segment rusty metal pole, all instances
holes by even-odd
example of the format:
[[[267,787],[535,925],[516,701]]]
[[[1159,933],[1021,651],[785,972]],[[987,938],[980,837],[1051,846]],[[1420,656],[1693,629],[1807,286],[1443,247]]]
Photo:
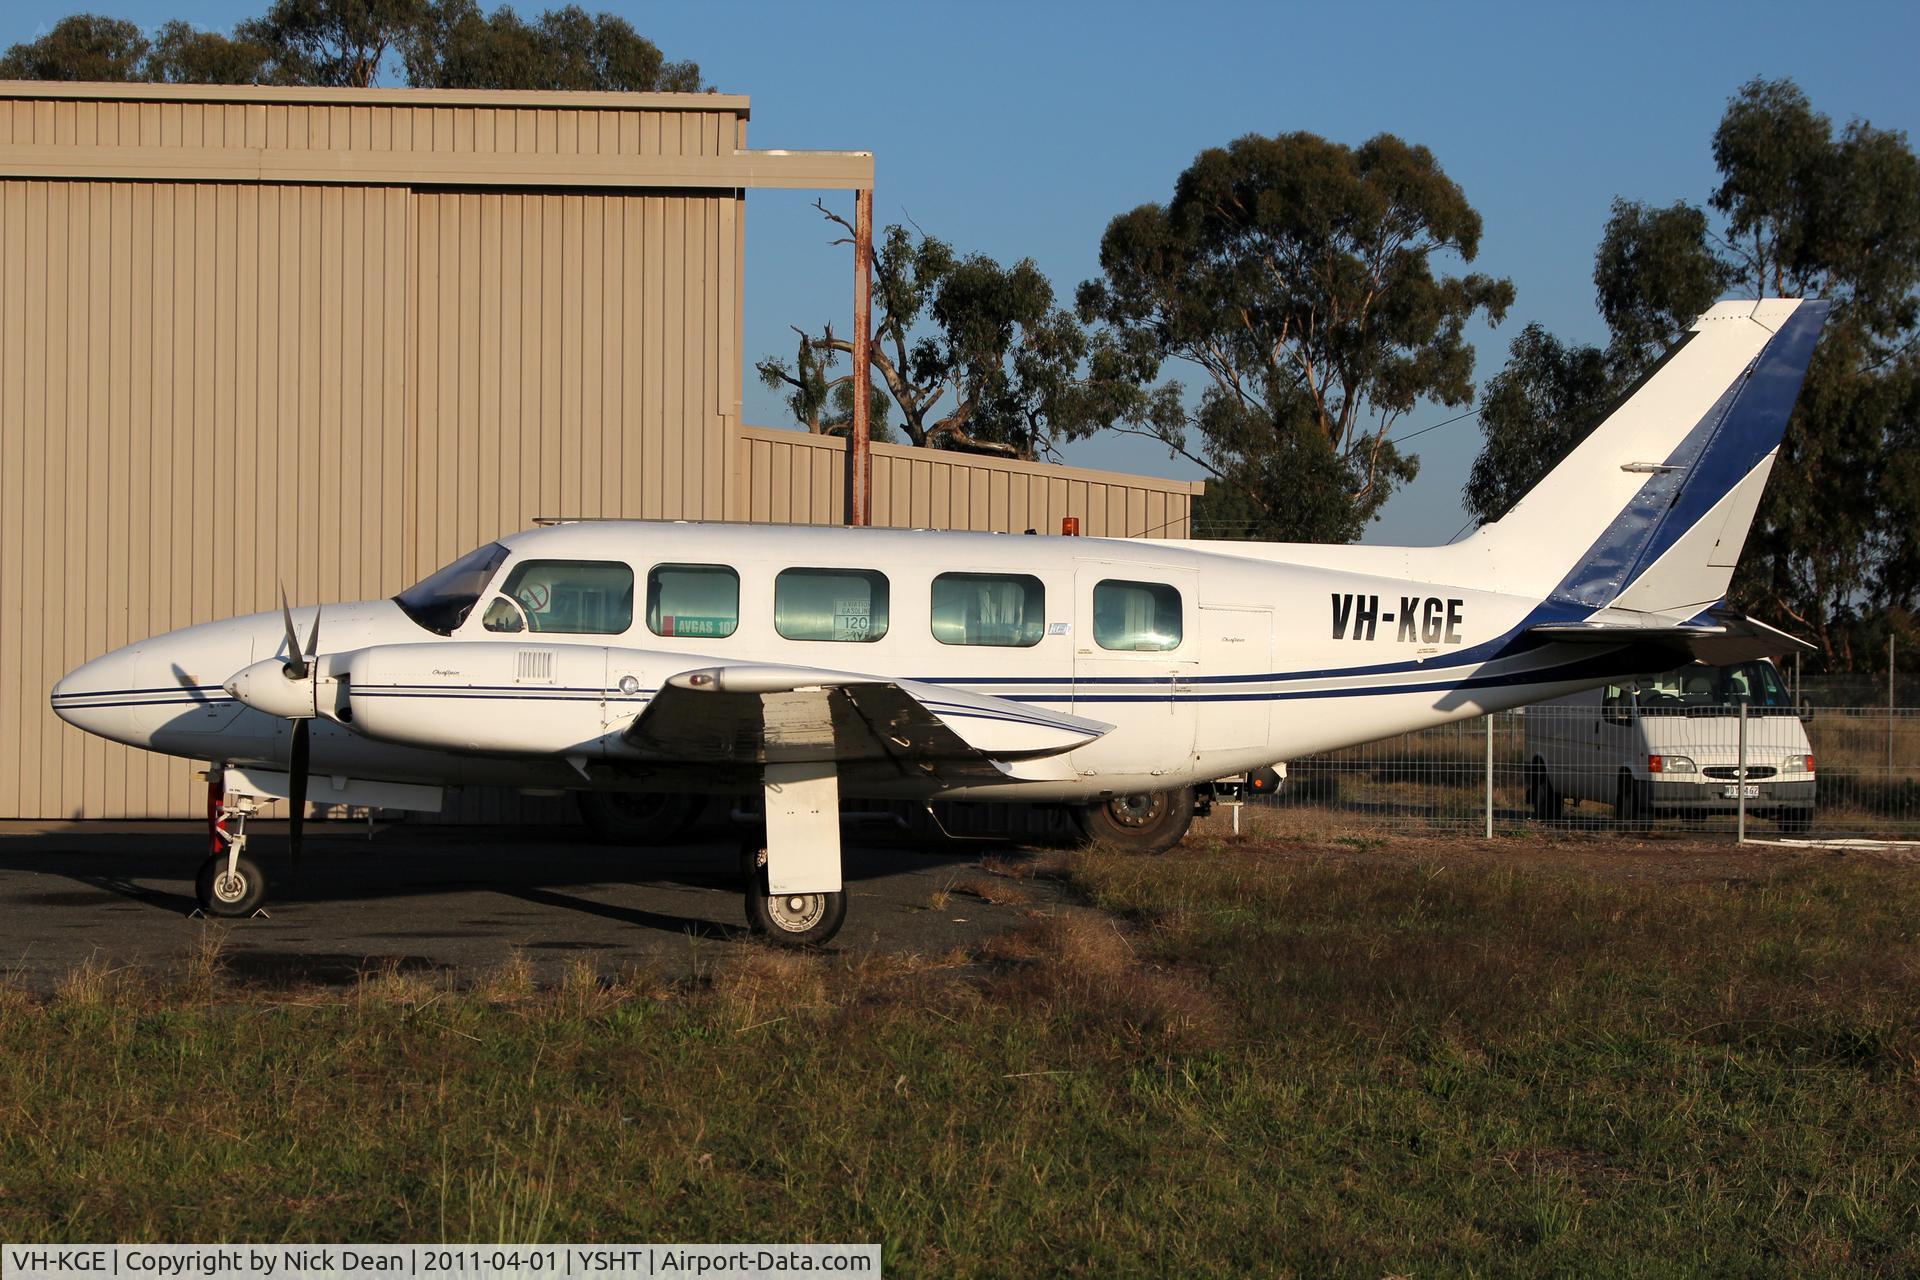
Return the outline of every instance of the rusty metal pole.
[[[869,525],[871,518],[870,384],[870,282],[872,255],[872,189],[856,191],[853,365],[853,417],[850,450],[851,469],[849,498],[850,524],[857,526]]]

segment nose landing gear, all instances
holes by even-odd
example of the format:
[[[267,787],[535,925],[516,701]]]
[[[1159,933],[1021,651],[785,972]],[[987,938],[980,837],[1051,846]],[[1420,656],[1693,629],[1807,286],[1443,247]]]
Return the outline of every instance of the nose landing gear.
[[[208,818],[210,851],[195,880],[199,907],[210,916],[237,918],[255,914],[266,897],[266,879],[257,864],[245,854],[247,839],[244,823],[259,808],[253,796],[225,791],[223,772],[216,768],[209,776]]]

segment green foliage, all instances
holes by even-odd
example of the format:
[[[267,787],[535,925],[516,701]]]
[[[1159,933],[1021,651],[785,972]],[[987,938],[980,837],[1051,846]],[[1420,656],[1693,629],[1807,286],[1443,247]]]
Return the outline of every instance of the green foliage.
[[[234,31],[238,39],[260,45],[271,51],[267,75],[275,83],[362,88],[376,83],[382,61],[427,14],[426,0],[274,0],[264,16],[239,23]]]
[[[698,64],[689,61],[667,62],[659,48],[637,32],[627,20],[609,13],[589,14],[575,4],[544,12],[530,24],[504,4],[487,15],[474,0],[434,0],[401,44],[409,82],[418,87],[699,92],[702,86]]]
[[[1423,399],[1456,406],[1471,402],[1473,354],[1463,328],[1478,313],[1498,322],[1513,298],[1511,283],[1482,275],[1436,276],[1435,259],[1473,260],[1482,228],[1479,216],[1428,150],[1384,134],[1354,148],[1302,132],[1269,138],[1253,134],[1202,153],[1179,178],[1169,205],[1147,204],[1112,220],[1101,241],[1102,280],[1085,283],[1077,295],[1082,320],[1105,324],[1091,351],[1091,406],[1101,417],[1162,442],[1208,469],[1252,520],[1254,536],[1310,541],[1351,541],[1418,464],[1387,439],[1390,428]],[[1179,381],[1159,381],[1169,360],[1197,368],[1207,382],[1194,404]]]
[[[146,63],[147,77],[160,82],[187,84],[245,84],[262,82],[273,52],[265,46],[246,39],[227,37],[214,32],[200,32],[184,21],[174,20],[163,25],[156,37]]]
[[[1474,463],[1465,490],[1465,505],[1481,522],[1498,519],[1547,471],[1578,444],[1604,416],[1615,383],[1605,353],[1592,346],[1565,346],[1537,324],[1528,324],[1511,345],[1508,363],[1488,384],[1479,414],[1487,441]]]
[[[1542,436],[1559,438],[1568,419],[1589,420],[1721,293],[1822,297],[1834,301],[1729,598],[1813,634],[1831,668],[1852,669],[1857,640],[1876,632],[1876,612],[1920,606],[1920,263],[1920,165],[1903,134],[1854,120],[1837,133],[1791,80],[1756,80],[1739,88],[1715,132],[1712,149],[1722,177],[1708,204],[1723,220],[1716,229],[1704,211],[1681,202],[1662,209],[1617,199],[1596,257],[1595,282],[1600,308],[1611,332],[1608,385],[1519,349],[1495,386],[1522,387],[1552,422],[1535,422],[1503,406],[1482,419],[1488,438],[1467,490],[1468,506],[1486,520],[1505,508],[1474,485],[1483,474],[1502,477],[1495,489],[1509,497],[1543,475],[1559,454],[1535,448]]]
[[[148,78],[143,67],[150,45],[138,26],[132,22],[89,14],[80,14],[60,19],[47,34],[35,40],[13,44],[0,59],[0,78],[27,80],[135,81]]]
[[[771,357],[760,362],[756,369],[763,384],[772,390],[787,390],[786,402],[796,421],[814,434],[845,436],[852,428],[854,383],[851,374],[834,379],[827,376],[838,362],[840,353],[828,345],[818,345],[804,330],[794,329],[799,336],[796,358],[791,364]],[[889,402],[883,386],[869,377],[869,437],[877,443],[894,443],[894,434],[889,426]],[[830,324],[822,328],[829,339],[832,333]]]
[[[876,240],[872,279],[871,364],[900,414],[900,428],[912,445],[1030,459],[1055,454],[1063,442],[1089,435],[1097,427],[1095,399],[1080,373],[1087,351],[1086,335],[1070,313],[1055,305],[1052,285],[1029,258],[1007,267],[982,254],[959,256],[945,241],[892,224]],[[794,361],[769,356],[755,366],[765,386],[787,390],[796,421],[816,432],[842,425],[823,413],[853,375],[829,380],[825,372],[854,348],[851,340],[836,336],[829,324],[816,335],[800,330],[800,349]],[[826,217],[852,235],[852,225],[819,205]]]
[[[608,13],[590,14],[575,4],[544,12],[530,24],[504,5],[487,15],[474,0],[274,0],[263,16],[240,22],[230,38],[177,20],[164,24],[150,43],[135,23],[85,14],[63,19],[45,37],[14,45],[0,59],[0,77],[18,79],[148,81],[179,83],[262,83],[363,87],[377,83],[389,54],[397,53],[413,87],[696,92],[703,88],[697,63],[670,61],[624,19]]]
[[[1650,365],[1719,297],[1733,277],[1731,269],[1714,253],[1705,212],[1681,202],[1660,209],[1616,198],[1595,258],[1594,279],[1600,310],[1612,335],[1610,350],[1616,380],[1622,387]],[[1611,387],[1586,387],[1602,401],[1614,393]],[[1574,384],[1563,389],[1563,396],[1577,396],[1584,388]]]

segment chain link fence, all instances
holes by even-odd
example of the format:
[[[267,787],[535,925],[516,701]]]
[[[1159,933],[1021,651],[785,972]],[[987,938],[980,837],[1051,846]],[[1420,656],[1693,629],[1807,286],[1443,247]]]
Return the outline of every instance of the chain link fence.
[[[1660,828],[1764,838],[1920,839],[1920,708],[1848,707],[1814,709],[1697,707],[1667,713],[1599,707],[1537,706],[1428,729],[1289,763],[1285,783],[1274,798],[1253,802],[1387,828],[1508,832],[1539,824],[1578,829]]]

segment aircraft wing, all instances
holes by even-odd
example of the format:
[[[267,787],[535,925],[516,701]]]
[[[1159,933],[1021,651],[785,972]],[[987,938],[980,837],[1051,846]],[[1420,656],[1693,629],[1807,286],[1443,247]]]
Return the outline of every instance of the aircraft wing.
[[[1680,661],[1697,660],[1720,666],[1815,647],[1809,643],[1769,625],[1743,615],[1715,612],[1707,622],[1678,624],[1656,617],[1610,608],[1582,622],[1540,625],[1529,628],[1527,634],[1563,643],[1615,646],[1644,645],[1673,655]]]
[[[932,776],[948,782],[1002,780],[1010,775],[1000,763],[1059,755],[1104,735],[1110,724],[941,685],[770,664],[744,664],[693,670],[671,677],[622,735],[628,747],[644,758],[665,762],[743,765],[832,761],[839,764],[892,765],[904,776]]]

